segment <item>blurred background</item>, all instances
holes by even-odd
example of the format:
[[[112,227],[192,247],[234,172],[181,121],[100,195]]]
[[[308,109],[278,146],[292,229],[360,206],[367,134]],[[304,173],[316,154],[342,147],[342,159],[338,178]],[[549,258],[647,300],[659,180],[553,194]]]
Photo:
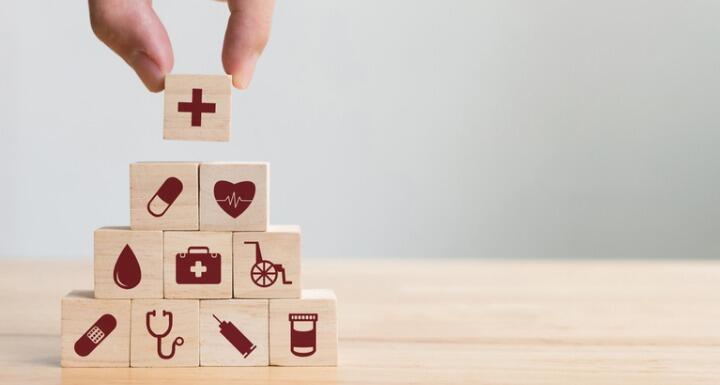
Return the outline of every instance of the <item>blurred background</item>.
[[[0,181],[0,257],[91,257],[94,228],[129,223],[129,162],[175,160],[269,161],[271,165],[271,223],[302,225],[304,256],[352,257],[619,258],[714,258],[720,256],[720,22],[720,2],[692,0],[527,1],[333,0],[278,1],[270,41],[248,91],[234,91],[232,139],[229,143],[162,141],[163,94],[150,94],[127,65],[92,35],[85,1],[8,1],[0,14]],[[225,4],[208,1],[155,0],[155,6],[170,35],[175,55],[175,73],[222,73],[220,54],[228,12]]]

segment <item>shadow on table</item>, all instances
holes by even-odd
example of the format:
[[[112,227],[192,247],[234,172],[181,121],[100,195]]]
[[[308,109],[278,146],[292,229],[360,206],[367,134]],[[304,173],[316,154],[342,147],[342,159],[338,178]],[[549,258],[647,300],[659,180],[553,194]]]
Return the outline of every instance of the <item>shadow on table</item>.
[[[41,367],[58,368],[60,365],[60,349],[58,336],[48,335],[37,335],[35,336],[3,336],[1,344],[4,352],[12,357],[13,366],[24,367],[30,366],[35,367]]]
[[[337,384],[337,368],[326,368],[310,367],[300,368],[278,367],[195,367],[192,368],[62,368],[61,373],[61,383],[66,385],[75,384],[88,384],[113,383],[132,384],[136,385],[166,383],[175,385],[184,384],[221,384],[225,383],[242,384],[313,384]]]

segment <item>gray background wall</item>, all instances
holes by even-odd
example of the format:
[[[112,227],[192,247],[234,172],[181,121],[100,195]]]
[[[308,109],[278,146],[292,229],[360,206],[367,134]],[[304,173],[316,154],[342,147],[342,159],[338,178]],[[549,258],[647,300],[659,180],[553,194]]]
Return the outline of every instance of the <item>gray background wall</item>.
[[[250,90],[234,93],[232,141],[228,144],[162,141],[162,94],[149,94],[126,65],[92,36],[84,1],[8,1],[0,14],[0,179],[0,256],[90,256],[94,227],[128,224],[128,163],[140,160],[262,160],[271,162],[271,222],[303,225],[305,256],[549,257],[586,258],[717,257],[720,253],[720,156],[720,107],[720,2],[691,0],[529,1],[507,0],[479,1],[278,1],[272,37]],[[177,73],[221,73],[219,54],[228,10],[213,1],[155,1],[173,42]]]

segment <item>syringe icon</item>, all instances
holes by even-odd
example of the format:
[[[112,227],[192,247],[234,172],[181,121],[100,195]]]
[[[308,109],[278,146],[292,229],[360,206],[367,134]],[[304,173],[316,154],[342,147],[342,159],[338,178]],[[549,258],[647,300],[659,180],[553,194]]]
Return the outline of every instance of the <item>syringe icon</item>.
[[[256,345],[251,342],[235,325],[230,322],[222,321],[214,314],[211,315],[219,322],[220,332],[245,358],[256,348]]]

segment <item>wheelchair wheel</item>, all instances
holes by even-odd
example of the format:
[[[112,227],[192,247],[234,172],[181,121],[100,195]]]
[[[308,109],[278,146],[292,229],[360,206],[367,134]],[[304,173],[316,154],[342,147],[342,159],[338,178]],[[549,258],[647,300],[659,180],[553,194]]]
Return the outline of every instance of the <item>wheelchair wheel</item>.
[[[270,262],[266,261],[261,261],[253,266],[251,270],[251,278],[254,283],[258,286],[263,287],[267,287],[272,285],[276,281],[278,274],[277,270],[274,264]]]

